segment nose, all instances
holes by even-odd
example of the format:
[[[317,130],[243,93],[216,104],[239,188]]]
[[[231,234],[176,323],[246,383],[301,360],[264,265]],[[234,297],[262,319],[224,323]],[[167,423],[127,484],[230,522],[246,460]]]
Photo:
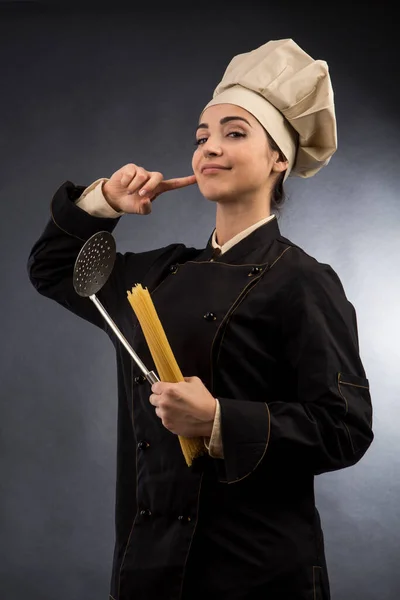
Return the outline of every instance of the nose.
[[[202,147],[203,151],[203,155],[206,157],[213,156],[219,156],[223,153],[221,147],[214,142],[211,142],[209,138],[208,140],[206,140]]]

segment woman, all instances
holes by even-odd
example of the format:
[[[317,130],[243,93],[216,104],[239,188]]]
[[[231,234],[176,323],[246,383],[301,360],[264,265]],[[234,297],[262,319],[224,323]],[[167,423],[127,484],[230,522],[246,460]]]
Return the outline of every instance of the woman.
[[[290,174],[308,177],[327,164],[336,147],[336,131],[330,82],[326,64],[312,59],[291,40],[270,42],[250,53],[234,57],[200,118],[193,161],[194,175],[166,182],[161,174],[130,164],[86,188],[66,181],[52,199],[52,219],[32,250],[29,265],[30,279],[38,291],[108,332],[117,350],[119,394],[116,538],[110,598],[117,600],[217,600],[318,600],[330,598],[322,532],[314,498],[314,475],[354,465],[363,455],[373,440],[368,382],[359,355],[356,316],[333,269],[320,263],[281,235],[270,204],[280,200],[283,179]],[[72,289],[72,269],[83,242],[99,230],[112,231],[123,213],[148,215],[158,194],[196,182],[205,198],[216,203],[216,227],[205,249],[199,250],[178,244],[147,252],[119,254],[111,276],[98,296],[149,370],[155,365],[125,294],[138,281],[149,289],[186,382],[175,384],[160,382],[150,387],[90,301],[80,297]],[[208,452],[186,467],[177,436],[203,437]]]

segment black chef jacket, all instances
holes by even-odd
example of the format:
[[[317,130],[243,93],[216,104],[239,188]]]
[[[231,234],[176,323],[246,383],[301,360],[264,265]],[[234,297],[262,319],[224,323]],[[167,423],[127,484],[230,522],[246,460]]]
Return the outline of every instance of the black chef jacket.
[[[220,403],[224,459],[215,459],[206,454],[187,467],[177,437],[164,427],[149,401],[150,386],[90,300],[76,295],[72,282],[73,265],[84,242],[97,231],[112,231],[119,220],[93,217],[74,204],[85,188],[66,181],[56,193],[51,203],[52,218],[31,251],[28,268],[31,281],[39,292],[106,331],[115,346],[118,369],[118,432],[116,509],[116,536],[110,595],[115,600],[328,600],[329,586],[325,563],[323,536],[314,498],[314,475],[355,465],[372,442],[370,387],[360,360],[355,312],[331,266],[319,263],[282,235],[274,218],[214,260],[211,239],[202,251],[179,244],[141,253],[118,254],[112,275],[97,296],[148,368],[155,368],[140,327],[125,294],[138,282],[148,287],[183,375],[199,377]]]

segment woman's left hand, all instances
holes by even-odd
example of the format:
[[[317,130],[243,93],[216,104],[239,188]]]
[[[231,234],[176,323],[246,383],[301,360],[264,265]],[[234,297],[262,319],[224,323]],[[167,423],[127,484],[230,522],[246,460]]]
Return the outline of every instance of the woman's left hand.
[[[156,415],[161,419],[164,426],[174,434],[185,437],[211,437],[216,408],[216,400],[207,389],[198,377],[189,377],[183,382],[174,383],[158,382],[152,385],[152,394],[149,401],[155,408]]]

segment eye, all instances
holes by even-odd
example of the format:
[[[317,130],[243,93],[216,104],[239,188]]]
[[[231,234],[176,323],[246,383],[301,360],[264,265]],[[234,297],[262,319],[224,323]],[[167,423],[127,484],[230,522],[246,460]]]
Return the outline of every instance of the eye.
[[[229,133],[228,136],[232,135],[240,137],[245,137],[245,134],[241,132],[237,131],[233,131]]]
[[[227,136],[234,136],[234,140],[237,137],[246,137],[246,134],[243,133],[238,131],[232,131],[227,134]],[[196,140],[194,145],[196,146],[203,145],[208,138],[204,138],[204,137]]]

